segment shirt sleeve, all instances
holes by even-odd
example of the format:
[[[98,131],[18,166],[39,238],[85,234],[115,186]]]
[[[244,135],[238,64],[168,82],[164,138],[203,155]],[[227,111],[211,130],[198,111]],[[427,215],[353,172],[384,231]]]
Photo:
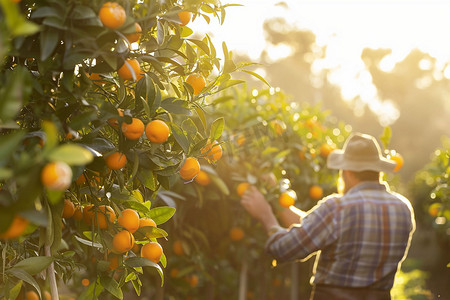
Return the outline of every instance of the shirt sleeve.
[[[311,254],[331,244],[337,239],[336,230],[336,221],[334,217],[335,202],[329,198],[320,201],[314,208],[309,211],[300,224],[296,224],[287,230],[279,231],[271,236],[268,240],[265,247],[266,252],[277,260],[278,263],[299,259],[303,259],[307,257]]]

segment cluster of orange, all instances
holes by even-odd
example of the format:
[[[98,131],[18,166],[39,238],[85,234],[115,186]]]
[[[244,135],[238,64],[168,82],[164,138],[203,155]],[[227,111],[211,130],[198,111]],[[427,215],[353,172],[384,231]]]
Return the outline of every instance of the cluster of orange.
[[[92,204],[84,206],[75,205],[69,199],[65,199],[62,217],[67,219],[72,218],[78,221],[83,220],[84,223],[91,226],[92,225],[99,229],[106,230],[117,221],[119,231],[114,234],[112,243],[113,247],[112,252],[116,254],[123,254],[133,249],[139,253],[139,247],[135,242],[135,238],[133,234],[140,228],[151,226],[152,227],[157,227],[157,225],[152,219],[145,217],[140,217],[137,211],[128,208],[121,211],[116,219],[116,214],[112,207],[107,205],[101,205],[96,207]],[[141,247],[140,252],[140,256],[151,260],[156,263],[160,261],[163,251],[160,244],[156,242],[148,242]],[[116,260],[111,261],[110,269],[115,269],[118,262],[117,257],[115,257]]]

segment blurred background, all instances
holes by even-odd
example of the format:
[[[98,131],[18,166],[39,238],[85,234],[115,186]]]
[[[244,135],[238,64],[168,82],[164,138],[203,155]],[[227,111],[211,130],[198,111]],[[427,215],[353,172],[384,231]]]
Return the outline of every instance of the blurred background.
[[[430,208],[435,200],[432,192],[438,183],[432,175],[438,164],[444,172],[448,165],[448,157],[430,164],[431,159],[443,154],[439,148],[443,146],[448,149],[450,132],[450,45],[446,39],[450,34],[450,1],[328,1],[298,0],[278,1],[244,0],[228,2],[243,5],[229,8],[223,26],[213,20],[207,27],[204,19],[197,19],[191,26],[196,33],[206,28],[220,50],[221,41],[225,41],[237,60],[259,62],[254,70],[265,78],[270,84],[284,92],[295,102],[321,105],[323,110],[330,110],[332,116],[352,126],[353,130],[381,137],[384,127],[389,126],[392,130],[391,148],[402,154],[405,164],[393,179],[397,190],[409,197],[415,208],[418,227],[409,256],[403,267],[416,272],[409,273],[410,295],[403,295],[404,299],[443,299],[450,297],[448,288],[450,281],[449,267],[449,227],[447,218],[440,219],[432,213]],[[256,80],[247,85],[262,88],[265,84]]]

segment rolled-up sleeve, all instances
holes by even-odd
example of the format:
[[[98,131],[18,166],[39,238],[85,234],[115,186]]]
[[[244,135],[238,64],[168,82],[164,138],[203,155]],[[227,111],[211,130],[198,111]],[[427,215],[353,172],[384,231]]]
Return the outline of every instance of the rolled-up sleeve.
[[[336,222],[333,217],[333,201],[328,201],[331,199],[324,199],[317,204],[314,208],[309,211],[300,224],[297,224],[286,230],[280,230],[271,236],[266,243],[265,248],[266,252],[277,260],[278,263],[299,259],[302,259],[334,242],[337,238],[335,232]]]

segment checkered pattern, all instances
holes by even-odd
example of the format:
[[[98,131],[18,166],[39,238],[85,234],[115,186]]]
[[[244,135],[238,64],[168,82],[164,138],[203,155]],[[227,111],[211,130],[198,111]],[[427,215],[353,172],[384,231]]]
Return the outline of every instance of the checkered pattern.
[[[300,224],[294,226],[287,230],[280,231],[270,237],[266,245],[266,251],[275,258],[279,263],[291,260],[304,259],[318,251],[311,281],[314,284],[325,284],[350,287],[363,287],[368,286],[383,279],[377,288],[388,289],[392,287],[395,272],[406,256],[415,227],[414,214],[410,202],[402,196],[389,191],[387,185],[374,182],[363,182],[352,188],[344,196],[332,195],[318,202],[316,206],[309,211]]]

